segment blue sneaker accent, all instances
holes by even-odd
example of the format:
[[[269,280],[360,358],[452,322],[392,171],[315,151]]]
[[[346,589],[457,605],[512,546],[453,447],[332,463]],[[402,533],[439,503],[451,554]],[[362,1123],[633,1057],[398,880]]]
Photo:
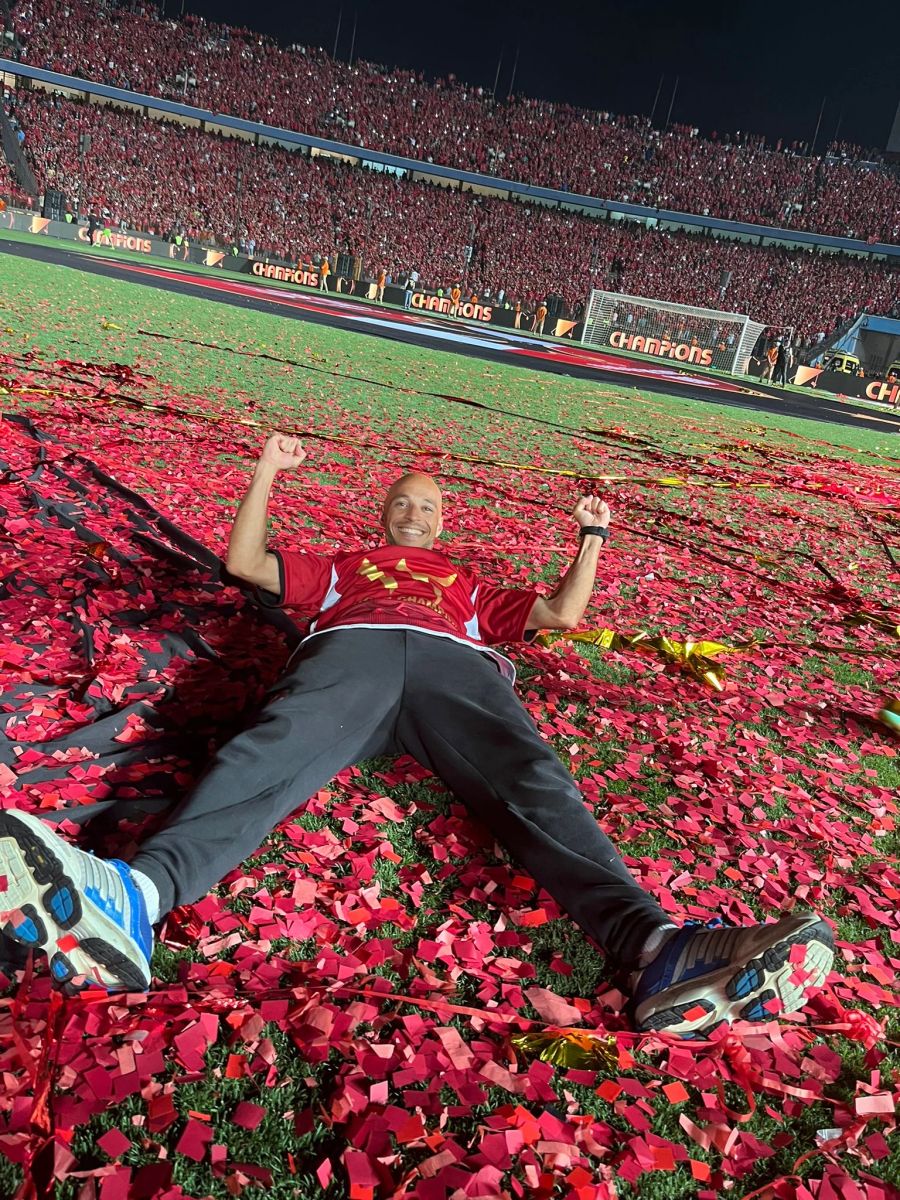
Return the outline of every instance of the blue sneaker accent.
[[[27,918],[17,925],[13,926],[16,938],[29,943],[38,943],[40,936],[38,930],[33,920]]]
[[[75,909],[73,898],[68,888],[60,888],[57,892],[53,894],[50,900],[52,915],[61,923],[70,920],[74,913]]]
[[[119,873],[128,901],[128,917],[115,903],[113,896],[103,894],[94,887],[85,887],[84,895],[103,912],[143,950],[144,958],[149,961],[154,947],[154,933],[151,929],[143,893],[134,881],[126,865],[118,858],[107,858],[105,862]]]
[[[710,959],[699,957],[690,965],[679,971],[682,960],[682,951],[696,936],[699,931],[697,927],[692,926],[683,928],[665,943],[657,956],[644,971],[641,978],[641,994],[648,997],[670,986],[675,980],[676,974],[679,982],[695,979],[710,972],[721,969],[728,961],[720,954]]]
[[[742,1013],[743,1017],[748,1020],[761,1020],[763,1021],[771,1019],[772,1014],[766,1009],[764,1002],[757,1000],[746,1006]]]
[[[658,955],[634,980],[634,1015],[638,1029],[663,1031],[685,1037],[703,1036],[722,1023],[737,1020],[770,1020],[803,1008],[808,991],[823,984],[833,961],[833,935],[827,923],[812,912],[790,914],[773,923],[742,928],[731,927],[703,928],[695,925],[683,928],[663,945]],[[799,961],[794,961],[793,947],[806,948]]]
[[[739,974],[732,982],[731,987],[736,997],[740,998],[749,995],[753,990],[759,986],[760,980],[759,972],[757,970],[750,968]]]
[[[65,979],[68,975],[68,970],[65,963],[58,959],[54,959],[51,965],[51,972],[59,979]]]

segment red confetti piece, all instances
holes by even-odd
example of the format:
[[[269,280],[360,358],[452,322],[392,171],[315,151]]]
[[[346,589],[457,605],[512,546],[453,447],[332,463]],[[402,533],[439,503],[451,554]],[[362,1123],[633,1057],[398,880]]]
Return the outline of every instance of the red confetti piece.
[[[213,1132],[206,1124],[193,1118],[190,1118],[175,1147],[175,1152],[182,1154],[198,1162],[202,1161],[206,1152],[206,1148],[213,1140]]]
[[[689,1093],[682,1083],[676,1081],[671,1083],[663,1085],[662,1090],[671,1104],[676,1104],[681,1103],[689,1099]]]
[[[707,1011],[703,1006],[698,1004],[686,1010],[683,1015],[683,1019],[686,1021],[695,1021],[700,1020],[705,1016]]]
[[[266,1108],[242,1101],[236,1107],[232,1116],[232,1123],[240,1127],[250,1130],[256,1129],[266,1116]]]
[[[111,1158],[118,1158],[132,1148],[132,1143],[122,1132],[116,1129],[111,1129],[97,1139],[97,1145]]]
[[[897,1102],[894,1096],[887,1091],[870,1095],[857,1096],[854,1101],[854,1107],[857,1114],[862,1116],[894,1114]]]

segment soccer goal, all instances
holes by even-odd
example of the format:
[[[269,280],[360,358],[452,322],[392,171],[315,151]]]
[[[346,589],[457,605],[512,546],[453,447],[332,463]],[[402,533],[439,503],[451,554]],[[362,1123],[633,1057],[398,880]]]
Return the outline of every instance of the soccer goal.
[[[766,326],[746,315],[666,302],[593,289],[587,307],[582,343],[597,347],[629,350],[680,364],[712,367],[734,374],[746,374],[753,346]]]

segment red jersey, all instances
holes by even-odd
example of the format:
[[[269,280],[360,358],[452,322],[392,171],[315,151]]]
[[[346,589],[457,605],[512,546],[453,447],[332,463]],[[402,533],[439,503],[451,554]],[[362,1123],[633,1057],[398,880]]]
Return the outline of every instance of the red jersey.
[[[278,603],[312,617],[307,637],[342,628],[378,628],[411,629],[455,640],[482,650],[501,642],[524,639],[527,619],[538,593],[531,589],[509,589],[490,584],[435,550],[384,545],[372,550],[340,552],[333,556],[301,552],[275,551],[280,567],[281,593]],[[493,651],[489,651],[506,677],[513,679],[516,672],[507,658]]]

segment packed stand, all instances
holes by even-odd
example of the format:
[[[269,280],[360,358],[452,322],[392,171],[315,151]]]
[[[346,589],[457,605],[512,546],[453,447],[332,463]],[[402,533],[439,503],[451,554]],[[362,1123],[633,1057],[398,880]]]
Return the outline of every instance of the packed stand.
[[[29,134],[25,152],[41,184],[64,191],[84,215],[92,211],[112,224],[168,236],[173,229],[184,230],[191,238],[241,244],[289,260],[314,247],[370,246],[370,255],[433,262],[438,270],[461,260],[468,237],[467,206],[454,195],[435,189],[277,149],[257,148],[243,140],[222,138],[172,123],[155,121],[131,112],[73,102],[39,92],[23,92],[18,107]],[[82,133],[91,136],[91,152],[81,156],[78,143]]]
[[[16,173],[13,167],[7,160],[3,153],[0,151],[0,198],[9,199],[19,195],[20,191],[17,178]]]
[[[559,294],[570,310],[595,287],[745,313],[775,326],[794,326],[801,341],[816,342],[861,309],[887,312],[896,295],[897,272],[870,260],[751,246],[744,242],[657,231],[631,222],[598,221],[542,207],[471,195],[278,149],[263,148],[123,111],[26,91],[19,95],[18,115],[27,135],[24,148],[41,186],[61,189],[84,216],[91,213],[111,225],[169,236],[173,231],[290,260],[345,251],[361,256],[370,275],[418,270],[425,285],[448,287],[463,280],[466,248],[474,231],[473,256],[465,282],[469,292],[521,300],[532,307],[547,294]],[[91,152],[79,155],[79,135],[91,134]],[[721,286],[722,272],[732,273],[726,288]]]
[[[204,107],[210,110],[409,157],[607,199],[868,240],[895,241],[900,237],[900,181],[895,173],[859,163],[860,149],[842,143],[826,158],[803,157],[797,144],[768,148],[762,139],[745,134],[700,136],[696,127],[675,125],[659,133],[646,118],[617,116],[521,97],[500,104],[487,92],[449,78],[431,84],[418,73],[361,61],[351,66],[311,47],[283,49],[261,34],[214,24],[189,14],[182,22],[164,18],[150,4],[135,12],[80,0],[22,0],[13,11],[14,27],[23,60],[34,65]]]

